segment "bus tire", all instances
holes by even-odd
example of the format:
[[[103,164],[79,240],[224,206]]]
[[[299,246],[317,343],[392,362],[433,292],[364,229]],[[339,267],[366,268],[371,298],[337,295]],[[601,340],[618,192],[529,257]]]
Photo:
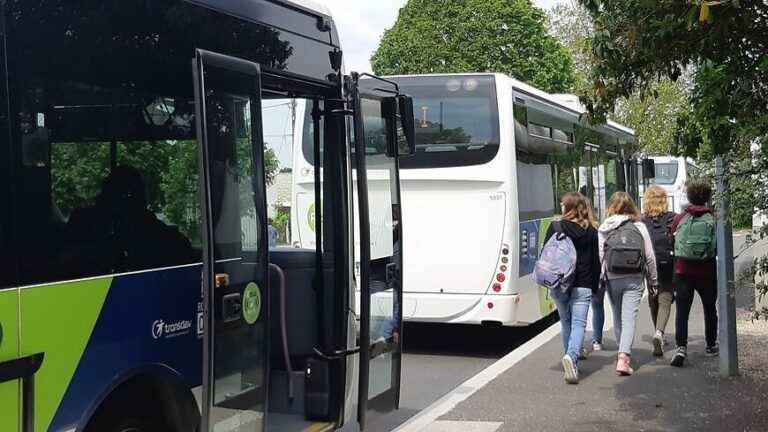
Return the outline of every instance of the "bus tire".
[[[160,401],[149,395],[153,394],[146,391],[152,388],[130,384],[116,390],[97,411],[84,431],[89,432],[168,432],[172,430],[164,421],[160,407]]]
[[[151,419],[128,418],[123,420],[118,419],[110,424],[99,426],[95,430],[107,432],[166,432],[167,430],[162,427],[159,423]]]

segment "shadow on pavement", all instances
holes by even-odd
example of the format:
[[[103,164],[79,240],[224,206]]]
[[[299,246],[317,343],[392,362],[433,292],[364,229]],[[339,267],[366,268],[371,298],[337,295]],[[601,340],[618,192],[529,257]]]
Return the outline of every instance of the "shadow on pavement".
[[[554,314],[528,327],[497,327],[477,325],[423,323],[406,322],[404,326],[404,352],[408,354],[425,354],[447,356],[467,356],[485,358],[500,358],[537,335],[548,327],[557,322],[557,315]]]

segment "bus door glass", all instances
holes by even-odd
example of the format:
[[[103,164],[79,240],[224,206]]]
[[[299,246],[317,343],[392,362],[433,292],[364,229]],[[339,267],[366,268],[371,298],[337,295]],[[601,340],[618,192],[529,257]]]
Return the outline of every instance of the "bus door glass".
[[[360,349],[359,422],[365,428],[367,414],[372,412],[385,413],[397,408],[400,388],[402,307],[402,280],[400,194],[396,138],[398,134],[394,88],[387,84],[372,79],[366,80],[366,85],[391,88],[392,94],[379,95],[380,91],[360,94],[355,88],[355,156],[357,180],[357,203],[359,222],[360,273],[358,281],[360,289]]]
[[[264,430],[267,387],[266,341],[267,305],[267,239],[263,145],[261,121],[260,69],[257,64],[199,50],[194,64],[198,133],[200,139],[201,183],[201,196],[203,219],[203,300],[204,346],[202,431],[224,431],[255,432]]]

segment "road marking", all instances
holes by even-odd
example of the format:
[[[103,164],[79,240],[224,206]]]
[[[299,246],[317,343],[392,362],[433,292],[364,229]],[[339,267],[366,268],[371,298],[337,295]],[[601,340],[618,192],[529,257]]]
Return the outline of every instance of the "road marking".
[[[560,334],[560,323],[557,322],[530,340],[460,385],[452,391],[436,401],[393,431],[394,432],[450,432],[454,431],[469,432],[475,432],[475,429],[470,429],[463,427],[456,429],[440,429],[439,425],[456,423],[470,426],[474,422],[448,422],[436,421],[442,416],[448,413],[460,403],[467,399],[476,392],[534,352]],[[606,317],[604,331],[608,331],[613,327],[613,322],[610,301],[605,301]],[[501,424],[497,427],[493,429],[477,429],[477,431],[494,432]],[[588,322],[588,328],[591,328],[591,310]]]
[[[500,422],[476,422],[454,421],[437,421],[432,423],[420,432],[495,432],[504,424]]]

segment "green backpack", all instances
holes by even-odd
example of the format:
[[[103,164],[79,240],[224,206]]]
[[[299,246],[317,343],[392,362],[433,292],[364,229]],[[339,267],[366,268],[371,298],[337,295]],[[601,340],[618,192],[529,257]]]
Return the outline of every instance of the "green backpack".
[[[675,246],[674,250],[676,258],[701,261],[711,259],[716,257],[715,219],[710,212],[700,216],[686,215],[678,226],[675,236]]]

